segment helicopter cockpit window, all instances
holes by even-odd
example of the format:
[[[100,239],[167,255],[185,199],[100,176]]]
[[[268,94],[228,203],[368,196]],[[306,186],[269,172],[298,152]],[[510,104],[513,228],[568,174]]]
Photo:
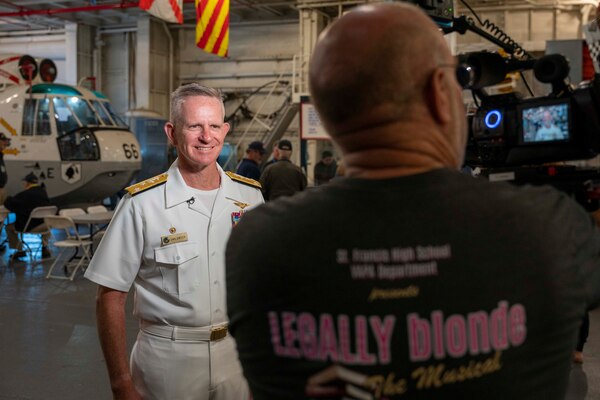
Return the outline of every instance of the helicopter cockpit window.
[[[48,98],[38,100],[38,103],[36,115],[35,130],[35,135],[51,135],[50,112],[49,108],[50,106],[50,102]]]
[[[88,103],[88,102],[81,98],[75,96],[67,98],[67,103],[79,120],[84,126],[97,126],[101,124],[96,114],[92,109]]]
[[[107,111],[102,106],[100,102],[98,101],[92,100],[94,101],[91,101],[93,107],[96,111],[100,117],[100,118],[105,125],[115,125],[115,123],[111,120],[109,115]]]
[[[72,111],[68,106],[64,98],[60,97],[54,97],[53,99],[55,118],[57,130],[59,136],[78,128],[79,124],[74,116]]]
[[[61,136],[57,139],[61,156],[61,160],[66,161],[94,161],[100,159],[99,149],[97,140],[93,133],[86,129],[81,129]]]
[[[51,135],[50,112],[50,102],[48,98],[42,99],[25,99],[23,118],[23,124],[22,135],[27,136],[31,136],[36,135],[40,136]]]
[[[126,128],[128,127],[126,123],[113,111],[111,106],[109,102],[102,102],[103,105],[109,113],[117,125],[117,126]]]
[[[36,99],[26,99],[25,101],[23,113],[23,119],[22,136],[32,136],[34,131],[34,123],[35,115]]]

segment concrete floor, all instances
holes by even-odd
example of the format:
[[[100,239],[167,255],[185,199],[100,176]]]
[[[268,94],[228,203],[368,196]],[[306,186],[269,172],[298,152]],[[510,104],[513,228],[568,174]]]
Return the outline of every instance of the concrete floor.
[[[45,276],[53,260],[38,262],[19,262],[7,267],[9,251],[5,251],[0,259],[0,399],[30,399],[34,400],[51,399],[77,400],[88,399],[112,399],[103,356],[98,342],[95,319],[95,301],[96,285],[84,278],[80,272],[73,281],[46,279]],[[128,300],[127,342],[132,345],[137,333],[137,324],[131,315],[131,299]]]
[[[48,280],[44,277],[52,261],[36,262],[21,262],[7,267],[8,251],[0,255],[0,400],[29,399],[35,400],[60,399],[64,400],[99,399],[110,399],[111,395],[103,358],[97,338],[94,309],[96,286],[78,274],[73,282],[62,280]],[[568,400],[600,400],[600,308],[590,314],[590,337],[584,351],[584,364],[572,366]],[[131,295],[128,306],[127,333],[130,347],[137,333],[137,324],[131,315]]]

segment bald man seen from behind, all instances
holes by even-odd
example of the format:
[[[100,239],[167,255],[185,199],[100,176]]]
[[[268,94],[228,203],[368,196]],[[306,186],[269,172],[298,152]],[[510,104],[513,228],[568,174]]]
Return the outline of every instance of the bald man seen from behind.
[[[600,234],[592,218],[576,203],[550,187],[519,187],[477,179],[461,174],[467,131],[461,89],[455,78],[455,60],[434,23],[419,9],[406,3],[382,3],[362,6],[344,15],[322,33],[310,61],[311,98],[328,132],[342,153],[347,176],[293,197],[277,200],[250,211],[232,232],[227,249],[228,312],[244,372],[256,400],[332,398],[373,399],[400,399],[555,400],[564,399],[578,326],[586,310],[596,305],[600,296]]]

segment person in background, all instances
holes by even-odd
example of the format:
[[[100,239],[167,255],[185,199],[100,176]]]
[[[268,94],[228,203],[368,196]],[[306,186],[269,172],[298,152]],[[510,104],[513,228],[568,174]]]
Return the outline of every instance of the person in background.
[[[6,225],[6,232],[9,245],[9,248],[18,250],[13,257],[18,258],[26,256],[26,252],[21,248],[18,233],[23,231],[33,209],[38,207],[49,206],[50,202],[45,187],[39,184],[39,178],[32,172],[23,177],[24,190],[18,193],[14,196],[8,196],[3,205],[11,212],[15,213],[16,219],[14,223]],[[28,232],[42,232],[48,230],[42,219],[32,219],[27,229]],[[51,257],[51,253],[48,247],[49,234],[44,234],[42,237],[42,258],[47,258]]]
[[[337,164],[335,160],[331,151],[326,150],[322,152],[322,157],[320,161],[315,165],[314,170],[314,178],[315,186],[319,186],[327,183],[336,176]]]
[[[265,170],[268,166],[278,161],[279,157],[278,141],[277,143],[276,141],[273,145],[271,157],[262,167],[262,171],[261,172]]]
[[[307,179],[302,169],[291,162],[292,146],[290,140],[280,140],[277,145],[278,151],[278,158],[277,162],[273,163],[266,168],[261,175],[260,179],[263,195],[266,201],[270,201],[283,196],[290,196],[297,192],[302,191],[307,187]]]
[[[261,172],[259,166],[262,160],[263,155],[265,154],[265,150],[262,142],[258,141],[254,141],[249,144],[246,152],[246,156],[241,162],[236,172],[239,175],[253,179],[257,181],[260,179]]]
[[[228,332],[225,298],[224,267],[224,248],[231,230],[247,210],[263,202],[258,182],[229,172],[225,173],[217,163],[229,125],[224,122],[224,106],[220,91],[193,83],[179,87],[172,95],[170,121],[165,124],[165,132],[171,144],[177,148],[178,157],[166,173],[153,177],[127,188],[128,193],[120,202],[112,220],[84,276],[98,284],[97,307],[98,331],[107,366],[114,398],[221,400],[248,399],[248,387],[243,377],[234,342]],[[140,319],[140,331],[128,363],[125,336],[125,303],[132,285],[135,289],[134,315]]]
[[[3,156],[4,156],[3,151],[9,147],[11,142],[9,138],[5,134],[0,132],[0,204],[4,204],[7,196],[5,188],[8,178],[5,164]]]
[[[347,176],[317,189],[300,193],[286,200],[270,202],[250,212],[233,231],[227,246],[226,263],[230,325],[254,400],[316,398],[542,400],[564,400],[579,326],[586,311],[600,302],[600,230],[590,214],[566,194],[547,186],[520,186],[474,178],[461,172],[467,143],[467,124],[461,88],[456,78],[456,62],[437,26],[421,9],[405,1],[366,4],[348,12],[329,25],[317,41],[309,63],[310,96],[325,128],[341,153]]]

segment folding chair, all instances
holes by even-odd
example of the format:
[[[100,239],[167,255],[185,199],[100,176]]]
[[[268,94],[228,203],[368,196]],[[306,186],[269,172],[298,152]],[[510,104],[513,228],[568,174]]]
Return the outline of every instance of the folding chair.
[[[78,232],[75,224],[71,218],[67,216],[46,216],[44,219],[46,225],[52,233],[53,240],[53,245],[61,250],[51,266],[46,276],[47,279],[68,279],[72,281],[79,268],[87,266],[91,259],[90,248],[93,241],[81,238]],[[57,265],[63,254],[69,248],[76,250],[75,255],[81,250],[83,255],[77,258],[71,257],[63,266],[67,272],[69,267],[73,267],[71,274],[67,276],[52,275],[52,272]],[[60,232],[60,235],[57,235],[56,231]]]
[[[86,211],[81,208],[66,208],[59,210],[58,215],[63,216],[69,216],[86,214]]]
[[[70,217],[74,216],[87,214],[85,210],[81,208],[66,208],[59,210],[58,215],[62,216],[66,216]],[[80,238],[85,239],[89,238],[91,236],[88,234],[80,234]]]
[[[109,210],[103,205],[96,205],[94,206],[89,206],[86,211],[90,214],[106,212]],[[94,238],[98,240],[102,238],[106,230],[106,226],[104,228],[99,230],[95,233],[94,234]]]
[[[96,205],[94,206],[90,206],[87,208],[87,212],[91,214],[94,213],[96,213],[105,212],[109,210],[103,205]]]
[[[17,231],[18,237],[18,242],[17,249],[24,249],[28,253],[31,260],[33,260],[34,253],[36,253],[43,247],[43,243],[34,251],[24,239],[25,234],[35,235],[39,235],[42,240],[44,235],[49,235],[50,232],[44,223],[41,224],[29,229],[33,219],[43,219],[47,216],[56,215],[57,211],[57,206],[41,206],[33,209],[30,214],[23,231]],[[11,255],[11,262],[14,260],[16,252]]]

